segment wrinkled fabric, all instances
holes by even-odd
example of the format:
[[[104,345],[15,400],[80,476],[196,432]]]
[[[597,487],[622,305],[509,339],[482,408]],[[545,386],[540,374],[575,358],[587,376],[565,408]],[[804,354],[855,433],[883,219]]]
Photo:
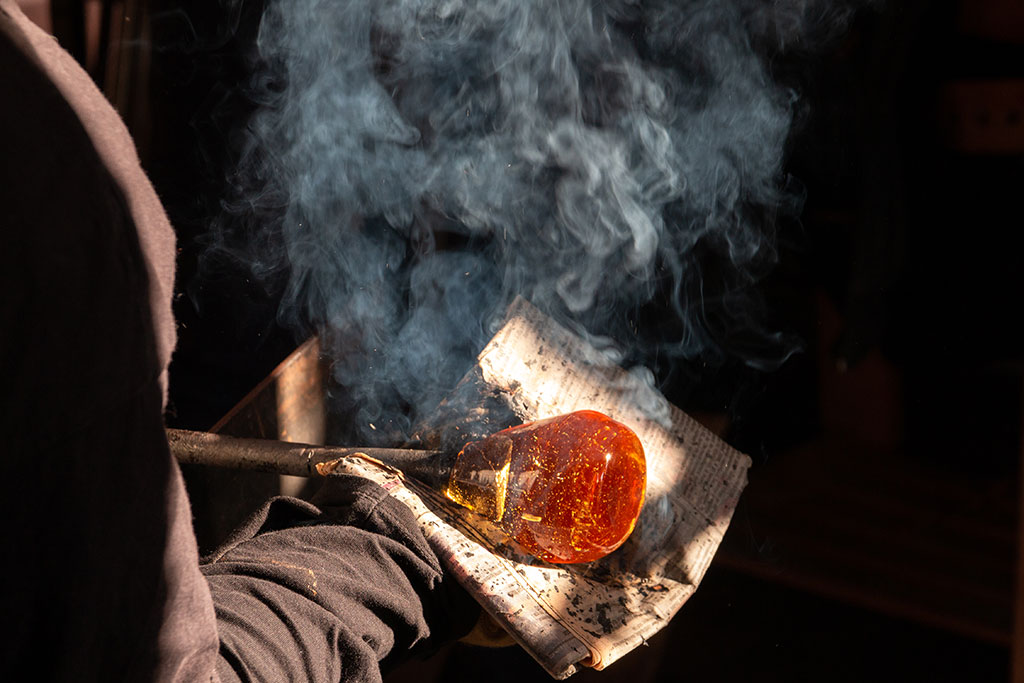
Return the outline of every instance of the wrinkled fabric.
[[[169,302],[173,288],[173,237],[161,206],[142,171],[125,127],[85,74],[52,40],[29,23],[10,0],[0,0],[0,371],[0,474],[8,489],[0,501],[0,544],[18,559],[0,564],[0,593],[9,635],[0,641],[0,670],[5,680],[130,681],[285,680],[380,680],[380,664],[428,649],[467,630],[477,611],[470,598],[447,580],[409,512],[370,481],[332,481],[316,505],[288,499],[272,500],[215,556],[200,566],[185,488],[166,441],[163,419],[168,364],[175,337]]]
[[[202,567],[216,605],[222,657],[217,670],[222,681],[242,680],[381,681],[379,660],[385,668],[412,655],[424,656],[443,643],[469,632],[479,612],[475,604],[443,571],[417,525],[412,513],[377,484],[355,476],[332,476],[310,504],[293,498],[276,498],[267,503],[225,545],[205,559]]]
[[[41,67],[5,1],[0,8],[0,126],[4,132],[0,178],[0,339],[2,475],[9,492],[2,499],[3,544],[19,556],[19,563],[2,563],[3,607],[16,636],[4,642],[0,671],[31,673],[25,680],[199,680],[210,677],[218,646],[212,601],[200,573],[184,488],[162,431],[163,369],[151,311],[150,273],[124,189],[107,170],[79,116]]]
[[[136,238],[140,242],[149,283],[148,304],[153,323],[156,352],[161,369],[160,380],[164,403],[167,395],[168,367],[176,340],[176,327],[172,310],[176,250],[175,235],[158,196],[140,165],[135,146],[123,121],[79,64],[55,40],[26,18],[13,0],[0,0],[0,20],[5,26],[2,30],[42,72],[68,103],[91,141],[96,154],[108,173],[120,189],[136,230]],[[4,106],[16,106],[17,98],[2,101]],[[49,143],[59,145],[61,141],[50,138]]]

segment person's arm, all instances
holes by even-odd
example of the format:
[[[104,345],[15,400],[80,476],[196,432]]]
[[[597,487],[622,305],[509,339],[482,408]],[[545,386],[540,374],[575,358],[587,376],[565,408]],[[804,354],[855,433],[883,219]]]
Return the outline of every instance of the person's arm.
[[[0,644],[0,668],[10,680],[203,680],[211,677],[218,652],[213,606],[201,574],[183,484],[167,447],[162,416],[162,362],[152,305],[153,280],[138,221],[148,213],[132,211],[131,195],[149,188],[136,159],[133,177],[115,178],[104,156],[134,151],[124,127],[87,76],[7,0],[0,0],[0,327],[0,474],[8,487],[0,500],[0,544],[8,555],[0,565],[0,597],[13,633]],[[70,100],[90,103],[78,110]]]
[[[169,313],[172,272],[155,248],[168,246],[166,218],[138,163],[126,129],[86,75],[52,39],[41,35],[9,0],[0,0],[0,242],[0,466],[8,491],[0,499],[0,543],[10,556],[0,564],[0,594],[14,632],[0,644],[0,669],[13,680],[129,680],[192,681],[249,679],[275,681],[378,680],[380,665],[468,629],[476,610],[465,594],[452,588],[408,512],[370,482],[332,482],[318,507],[292,500],[275,499],[201,572],[180,472],[169,453],[163,423],[163,383],[174,332]]]
[[[202,569],[207,578],[216,609],[222,656],[217,671],[222,680],[380,681],[380,668],[428,651],[469,631],[479,615],[479,607],[443,571],[409,510],[374,482],[344,475],[329,478],[315,499],[316,504],[280,497],[269,502],[220,549],[204,560]]]

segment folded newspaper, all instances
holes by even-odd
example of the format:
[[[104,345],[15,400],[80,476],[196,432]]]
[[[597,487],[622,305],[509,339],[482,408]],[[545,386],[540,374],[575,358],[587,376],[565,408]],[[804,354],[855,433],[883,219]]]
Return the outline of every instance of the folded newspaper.
[[[579,565],[548,564],[517,553],[485,520],[451,504],[434,492],[359,458],[344,458],[334,469],[375,479],[415,512],[430,544],[445,565],[493,618],[555,679],[567,678],[581,665],[602,669],[634,649],[664,627],[698,586],[720,544],[746,480],[749,457],[733,449],[665,399],[641,375],[625,371],[578,336],[559,325],[521,298],[510,308],[504,324],[479,355],[477,363],[429,423],[420,426],[421,437],[435,446],[472,440],[514,422],[545,418],[582,409],[598,410],[634,429],[644,446],[648,470],[646,501],[635,531],[623,546],[600,561]]]

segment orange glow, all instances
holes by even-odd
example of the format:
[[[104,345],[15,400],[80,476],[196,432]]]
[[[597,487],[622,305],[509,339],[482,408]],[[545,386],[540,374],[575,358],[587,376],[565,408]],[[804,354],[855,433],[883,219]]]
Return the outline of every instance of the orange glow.
[[[482,440],[467,444],[458,456],[445,494],[453,501],[491,519],[526,551],[547,562],[575,563],[593,561],[617,549],[634,529],[644,500],[646,469],[643,447],[635,433],[627,427],[596,411],[580,411],[506,429]]]

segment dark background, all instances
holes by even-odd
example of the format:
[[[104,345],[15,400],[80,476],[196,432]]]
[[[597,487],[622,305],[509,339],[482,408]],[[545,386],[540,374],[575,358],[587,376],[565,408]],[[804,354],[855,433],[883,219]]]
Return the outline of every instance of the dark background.
[[[1010,677],[1016,567],[1023,346],[1018,318],[1024,233],[1018,210],[1024,170],[1024,12],[1018,2],[892,2],[860,12],[843,36],[816,50],[773,55],[774,76],[801,94],[786,169],[806,189],[805,209],[779,225],[780,264],[761,286],[774,325],[798,335],[805,349],[769,374],[736,362],[666,369],[660,375],[666,395],[754,458],[749,485],[721,550],[701,588],[663,633],[604,673],[580,673],[579,680],[814,681],[1006,680]],[[246,97],[260,3],[154,2],[102,3],[119,29],[100,36],[100,45],[118,46],[119,71],[83,40],[80,53],[124,115],[179,237],[178,349],[172,367],[169,425],[208,430],[302,340],[275,324],[275,285],[250,279],[244,267],[226,262],[196,278],[204,236],[228,185],[228,172],[251,104]],[[392,674],[392,680],[540,680],[544,674],[517,649],[485,652],[456,645],[431,661]],[[84,31],[79,3],[53,2],[54,27],[72,37]],[[120,10],[144,28],[123,29]],[[131,30],[145,31],[144,40],[126,43]]]

